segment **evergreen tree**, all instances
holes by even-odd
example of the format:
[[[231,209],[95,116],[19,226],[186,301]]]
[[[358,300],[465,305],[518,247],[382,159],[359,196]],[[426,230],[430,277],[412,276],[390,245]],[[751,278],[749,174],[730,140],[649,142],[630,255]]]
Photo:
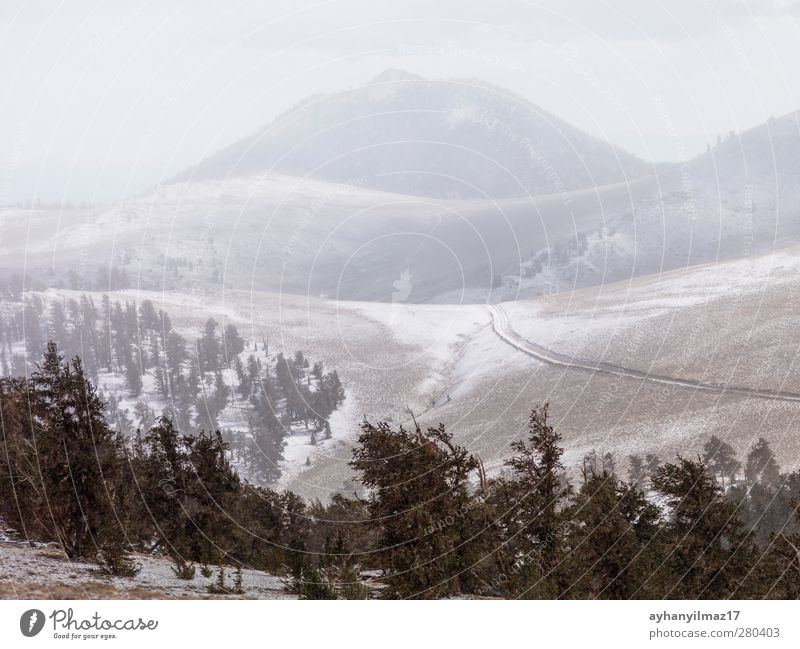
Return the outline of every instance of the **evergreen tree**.
[[[283,457],[283,450],[285,445],[286,429],[277,417],[269,400],[263,396],[253,395],[251,400],[256,416],[256,425],[253,429],[251,447],[251,456],[254,473],[262,480],[266,482],[272,482],[280,476],[280,463]]]
[[[652,479],[654,489],[663,496],[671,511],[662,536],[669,549],[654,577],[647,585],[655,597],[682,598],[724,598],[744,595],[741,589],[745,578],[755,563],[756,554],[751,537],[747,533],[737,515],[736,507],[723,496],[721,489],[701,459],[694,461],[679,457],[676,462],[660,466]]]
[[[560,560],[562,543],[566,530],[566,521],[561,511],[572,491],[570,486],[565,482],[564,467],[561,461],[563,449],[560,445],[561,437],[548,422],[549,408],[546,403],[543,407],[533,410],[530,417],[528,441],[513,442],[511,448],[516,454],[506,462],[516,480],[510,487],[512,503],[505,521],[510,536],[515,539],[521,555],[514,560],[522,563],[529,578],[542,579],[541,586],[552,591],[554,587],[553,572]]]
[[[727,486],[731,486],[740,467],[733,447],[713,434],[703,447],[703,460],[713,474],[719,477],[723,491]]]
[[[106,421],[103,405],[91,383],[85,375],[79,357],[70,364],[64,363],[54,343],[48,343],[43,362],[31,377],[28,387],[32,417],[30,421],[33,456],[16,467],[23,469],[21,478],[35,487],[29,494],[32,498],[21,505],[27,519],[36,522],[36,526],[43,535],[47,529],[58,540],[70,558],[94,555],[98,549],[97,543],[112,532],[117,521],[115,510],[115,491],[120,475],[119,451],[121,443]]]
[[[639,489],[643,488],[645,480],[645,463],[643,459],[640,455],[632,454],[628,456],[628,482]]]
[[[760,437],[752,446],[746,460],[744,473],[747,484],[751,486],[757,483],[760,483],[772,486],[777,486],[780,482],[780,470],[770,446],[766,439]]]
[[[228,365],[243,352],[245,347],[245,342],[239,334],[236,326],[232,324],[227,324],[224,329],[223,336],[224,355]]]
[[[142,378],[143,373],[140,362],[139,350],[134,346],[124,346],[124,355],[120,360],[125,376],[127,386],[132,396],[137,396],[141,393],[143,385]]]
[[[221,345],[217,332],[217,323],[213,318],[209,318],[206,323],[204,333],[202,337],[197,344],[197,348],[198,360],[201,372],[211,371],[214,372],[220,369],[220,362],[222,355]]]
[[[472,588],[470,570],[480,554],[463,530],[470,528],[469,479],[478,466],[477,459],[462,448],[452,443],[452,437],[443,427],[409,431],[401,427],[395,432],[385,422],[374,425],[364,420],[351,465],[360,474],[362,483],[373,492],[368,505],[371,519],[380,523],[378,544],[387,574],[385,595],[389,597],[434,598]]]
[[[659,509],[650,503],[638,489],[620,482],[610,473],[602,473],[588,478],[564,514],[568,522],[565,558],[559,568],[562,596],[573,598],[627,599],[635,595],[655,567],[654,552],[659,522]]]

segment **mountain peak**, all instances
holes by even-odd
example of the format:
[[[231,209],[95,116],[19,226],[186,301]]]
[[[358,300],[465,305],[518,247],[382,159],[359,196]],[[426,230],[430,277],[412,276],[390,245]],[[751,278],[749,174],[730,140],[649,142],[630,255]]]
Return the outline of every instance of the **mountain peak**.
[[[423,78],[404,70],[393,68],[388,68],[370,81],[369,84],[405,81],[414,81],[423,80]]]
[[[343,183],[359,177],[362,186],[384,191],[439,198],[505,198],[593,187],[648,175],[649,166],[636,157],[590,135],[509,92],[475,80],[431,80],[391,67],[360,88],[318,97],[285,114],[278,121],[200,163],[192,177],[224,177],[269,171]]]

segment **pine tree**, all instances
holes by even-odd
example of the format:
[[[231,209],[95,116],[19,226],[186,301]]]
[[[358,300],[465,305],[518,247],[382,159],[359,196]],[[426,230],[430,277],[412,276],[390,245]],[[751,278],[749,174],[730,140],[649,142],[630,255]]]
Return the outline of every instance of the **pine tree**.
[[[280,463],[283,458],[283,452],[285,444],[286,430],[275,414],[271,403],[264,397],[253,395],[251,400],[256,416],[256,423],[252,434],[251,453],[253,469],[256,475],[265,482],[272,482],[280,476]]]
[[[662,536],[669,549],[653,579],[646,584],[653,597],[682,598],[723,598],[746,595],[741,590],[746,576],[755,563],[756,552],[752,540],[737,516],[736,506],[723,497],[721,488],[700,458],[694,461],[679,457],[676,461],[659,467],[652,479],[654,489],[663,496],[671,511]]]
[[[198,359],[201,372],[211,371],[215,372],[220,369],[220,362],[222,355],[221,344],[216,332],[217,327],[217,323],[213,318],[209,318],[206,323],[204,333],[197,345],[198,353]]]
[[[245,342],[239,334],[236,326],[232,324],[227,324],[224,329],[223,336],[223,345],[225,358],[228,364],[235,358],[237,358],[244,350],[245,346]]]
[[[628,456],[628,482],[637,488],[642,489],[644,485],[645,471],[645,464],[643,459],[640,455],[632,454]]]
[[[239,391],[243,399],[249,399],[252,387],[251,385],[249,376],[245,373],[244,366],[239,356],[236,356],[233,361],[235,373],[236,373],[238,383]]]
[[[317,568],[311,565],[307,565],[302,569],[302,573],[296,584],[292,589],[299,595],[300,599],[311,600],[333,600],[338,599],[337,593],[335,588],[320,572]]]
[[[740,467],[733,447],[713,434],[703,447],[703,460],[713,474],[719,477],[723,490],[732,484]]]
[[[124,356],[120,359],[124,370],[127,386],[132,396],[137,396],[141,393],[143,385],[142,378],[142,371],[140,361],[139,352],[137,348],[132,346],[124,346]]]
[[[728,500],[739,505],[743,522],[754,534],[759,543],[766,544],[771,536],[778,534],[791,534],[800,531],[795,522],[795,513],[800,501],[800,477],[796,474],[782,475],[769,443],[760,437],[752,446],[747,458],[744,472],[746,481],[730,491]]]
[[[478,467],[477,459],[452,442],[452,437],[443,427],[409,431],[402,427],[394,431],[385,422],[374,425],[364,420],[351,465],[360,474],[362,483],[373,492],[368,507],[372,520],[381,522],[378,542],[387,575],[385,595],[391,597],[434,598],[472,588],[470,569],[482,554],[463,532],[470,527],[469,516],[473,510],[470,506],[469,478]]]
[[[219,563],[235,545],[235,532],[230,523],[229,515],[241,493],[241,484],[238,476],[231,466],[227,446],[219,432],[193,435],[181,435],[170,420],[163,418],[136,445],[131,462],[141,496],[139,519],[151,521],[159,544],[186,559],[203,563]]]
[[[746,460],[744,472],[747,484],[751,486],[758,482],[766,485],[777,486],[780,482],[780,470],[770,446],[767,440],[761,436],[752,446]]]
[[[530,575],[538,575],[542,586],[550,589],[554,588],[552,576],[560,558],[566,522],[561,510],[572,491],[570,486],[565,483],[564,467],[561,461],[563,449],[560,445],[561,437],[548,422],[549,408],[547,404],[532,411],[529,422],[529,434],[527,442],[521,441],[512,443],[511,447],[515,455],[505,463],[511,470],[516,480],[512,490],[514,504],[505,520],[511,534],[523,554],[521,560]]]
[[[626,599],[635,595],[655,566],[654,549],[659,522],[659,509],[650,503],[638,489],[620,482],[608,472],[589,477],[564,514],[568,524],[564,562],[559,566],[561,595],[572,598]]]
[[[98,539],[116,523],[114,503],[114,481],[118,479],[120,471],[119,456],[120,442],[107,423],[103,405],[90,381],[85,376],[80,359],[76,358],[69,365],[64,363],[54,343],[48,343],[44,360],[30,379],[31,399],[37,430],[35,448],[37,463],[42,472],[29,477],[41,487],[42,512],[48,512],[49,523],[68,556],[72,558],[94,553],[97,547],[87,547],[87,540]]]

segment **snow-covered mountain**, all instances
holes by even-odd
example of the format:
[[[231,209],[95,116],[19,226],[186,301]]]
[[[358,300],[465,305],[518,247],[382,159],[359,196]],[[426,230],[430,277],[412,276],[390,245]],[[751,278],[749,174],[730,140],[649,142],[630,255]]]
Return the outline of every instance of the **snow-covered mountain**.
[[[59,286],[80,289],[132,286],[160,290],[251,289],[327,298],[392,302],[479,302],[504,300],[607,283],[671,269],[758,254],[800,242],[800,129],[796,112],[741,134],[729,136],[708,152],[682,165],[645,165],[515,97],[475,81],[428,81],[393,71],[358,89],[307,101],[248,140],[206,160],[178,180],[109,208],[94,210],[11,210],[0,213],[0,280],[24,268],[35,287]],[[492,160],[514,173],[502,175],[482,166]],[[124,272],[128,283],[109,280],[111,271]],[[453,143],[473,139],[469,153]],[[508,178],[524,179],[514,187],[504,184]]]
[[[557,241],[525,261],[521,272],[505,277],[507,295],[539,293],[553,286],[561,289],[594,285],[700,264],[747,257],[794,245],[800,240],[800,112],[795,112],[739,134],[732,133],[697,158],[659,175],[659,190],[647,196],[635,198],[622,210],[607,211],[601,228],[583,230],[576,239]]]
[[[363,186],[417,196],[496,199],[580,189],[638,178],[652,173],[652,166],[632,155],[577,128],[517,95],[474,79],[427,80],[399,70],[388,70],[364,86],[333,94],[310,97],[261,130],[206,159],[184,174],[184,178],[223,178],[231,175],[276,172],[342,182],[357,182]]]
[[[691,163],[691,174],[719,184],[722,190],[727,191],[753,182],[771,180],[782,189],[797,185],[800,171],[800,110],[777,118],[771,118],[763,124],[738,134],[731,133]]]

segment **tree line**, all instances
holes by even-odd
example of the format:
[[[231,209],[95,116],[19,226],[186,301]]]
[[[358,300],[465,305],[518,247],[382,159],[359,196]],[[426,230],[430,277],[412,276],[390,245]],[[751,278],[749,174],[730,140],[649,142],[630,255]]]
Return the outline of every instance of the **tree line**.
[[[106,291],[121,290],[130,288],[135,285],[130,280],[126,270],[118,266],[110,268],[106,265],[99,265],[92,276],[79,272],[73,268],[68,268],[65,274],[57,274],[52,270],[47,273],[22,274],[18,273],[12,273],[6,276],[0,276],[0,298],[18,302],[22,302],[27,291],[42,291],[47,288],[66,289],[78,291],[87,291],[91,290]]]
[[[592,454],[583,461],[575,481],[567,476],[560,433],[552,426],[547,405],[532,410],[526,438],[513,443],[503,471],[489,477],[479,457],[456,443],[445,425],[424,429],[363,421],[350,464],[361,487],[360,494],[336,494],[327,504],[248,483],[232,467],[228,445],[220,432],[183,432],[166,416],[127,438],[110,427],[105,407],[78,357],[66,364],[52,343],[37,370],[28,378],[0,379],[0,415],[3,433],[0,460],[0,516],[27,538],[59,542],[68,556],[92,558],[112,574],[132,574],[136,569],[134,551],[169,556],[176,575],[191,580],[196,566],[219,566],[219,592],[241,592],[226,584],[223,571],[246,566],[284,576],[288,589],[305,598],[360,598],[370,595],[362,577],[371,570],[381,577],[373,595],[390,598],[492,597],[511,598],[712,598],[800,598],[800,472],[782,472],[766,440],[757,440],[742,464],[726,442],[712,436],[699,456],[630,461],[626,480],[617,475],[613,456]]]

